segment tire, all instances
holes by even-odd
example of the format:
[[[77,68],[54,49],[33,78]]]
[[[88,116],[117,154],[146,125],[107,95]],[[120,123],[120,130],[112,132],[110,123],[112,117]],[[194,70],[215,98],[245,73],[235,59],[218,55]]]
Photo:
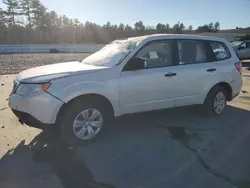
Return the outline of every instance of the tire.
[[[207,96],[203,105],[205,110],[205,113],[209,115],[221,115],[223,113],[227,103],[227,93],[223,87],[219,86],[215,86],[215,87],[211,89]],[[224,98],[224,102],[222,99],[219,103],[218,101],[220,101],[216,99],[220,98]],[[219,109],[222,108],[221,110]],[[224,107],[223,105],[224,103]]]
[[[110,116],[108,110],[105,111],[105,105],[99,100],[92,100],[87,99],[85,100],[77,100],[72,102],[66,109],[60,121],[60,127],[61,135],[66,142],[71,145],[85,144],[93,141],[103,133],[107,125],[105,125],[109,122]],[[100,121],[102,122],[98,131],[96,130],[99,128],[99,124],[95,128],[92,123],[91,125],[91,120],[88,120],[90,122],[87,122],[87,119],[85,121],[85,117],[89,116],[89,119],[91,115],[96,114],[100,113],[101,119]],[[93,130],[98,132],[93,136],[88,138],[87,139],[87,134],[93,133]],[[83,127],[78,127],[78,125],[82,126]],[[97,122],[97,120],[92,120],[96,122]],[[92,127],[92,131],[90,128],[88,127]],[[83,134],[84,130],[86,132]],[[97,125],[97,123],[93,124]],[[99,123],[99,118],[98,120]],[[77,123],[80,122],[82,123]]]

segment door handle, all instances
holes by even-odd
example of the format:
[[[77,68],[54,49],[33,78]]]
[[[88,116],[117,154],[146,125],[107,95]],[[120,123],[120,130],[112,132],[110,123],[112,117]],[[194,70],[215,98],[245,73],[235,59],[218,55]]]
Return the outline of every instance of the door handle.
[[[207,72],[213,72],[217,70],[214,68],[210,68],[212,69],[207,69]]]
[[[165,74],[165,77],[170,77],[178,75],[176,74],[178,73],[174,73],[170,72],[170,73]]]

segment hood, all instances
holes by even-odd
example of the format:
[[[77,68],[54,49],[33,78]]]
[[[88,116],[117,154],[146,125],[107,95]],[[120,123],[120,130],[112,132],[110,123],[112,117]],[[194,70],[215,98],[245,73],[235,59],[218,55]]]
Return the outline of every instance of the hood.
[[[51,65],[41,66],[25,70],[18,74],[17,79],[17,80],[21,82],[32,83],[40,83],[50,81],[50,80],[62,77],[73,75],[79,73],[88,73],[107,68],[109,67],[98,66],[88,65],[76,61],[74,62],[70,62],[54,64]]]

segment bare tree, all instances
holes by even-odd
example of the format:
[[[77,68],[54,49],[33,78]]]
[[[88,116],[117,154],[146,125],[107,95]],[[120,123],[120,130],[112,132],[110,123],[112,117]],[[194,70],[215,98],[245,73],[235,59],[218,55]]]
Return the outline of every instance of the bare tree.
[[[164,33],[166,29],[166,25],[161,23],[158,23],[156,26],[157,31],[160,33]]]
[[[145,27],[142,21],[138,21],[140,22],[137,22],[134,24],[135,30],[140,31],[145,30]]]
[[[120,31],[124,31],[124,24],[122,23],[120,23],[119,28]]]
[[[125,27],[125,31],[132,31],[132,27],[127,24]]]
[[[189,25],[188,30],[190,31],[194,30],[193,29],[192,25]]]
[[[166,26],[166,30],[169,30],[170,28],[170,24],[167,23]]]
[[[183,23],[182,22],[179,26],[181,33],[185,28],[185,27]]]
[[[27,17],[29,28],[32,28],[32,7],[31,9],[32,5],[32,0],[21,0],[20,3],[20,7],[22,8],[23,14]]]
[[[214,25],[214,29],[216,32],[219,31],[220,27],[220,23],[217,21]]]
[[[33,25],[35,25],[37,27],[43,27],[44,25],[45,18],[45,14],[47,9],[43,6],[39,0],[32,0],[31,9],[32,7],[32,17]]]
[[[213,22],[212,22],[208,24],[208,29],[210,32],[214,30],[214,26]]]
[[[15,25],[16,23],[15,18],[16,14],[17,16],[18,14],[17,10],[19,9],[18,1],[16,0],[5,0],[1,1],[7,6],[7,9],[6,13],[10,18],[12,24]]]
[[[0,24],[4,25],[5,24],[9,22],[9,18],[8,20],[6,11],[4,11],[1,7],[0,10]]]
[[[184,24],[179,22],[173,26],[173,31],[176,33],[180,33],[178,34],[183,33],[183,31],[185,28]]]

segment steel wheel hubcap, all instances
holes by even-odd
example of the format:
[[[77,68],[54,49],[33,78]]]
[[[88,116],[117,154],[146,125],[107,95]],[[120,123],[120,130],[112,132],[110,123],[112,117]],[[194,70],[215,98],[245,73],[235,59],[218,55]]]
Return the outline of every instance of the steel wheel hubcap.
[[[216,114],[221,114],[223,111],[225,107],[226,103],[226,98],[223,92],[218,92],[215,97],[214,102],[214,110]]]
[[[76,137],[80,139],[84,139],[85,140],[93,138],[100,130],[103,124],[103,118],[101,114],[97,109],[91,108],[89,109],[87,109],[79,113],[76,117],[73,123],[73,131]]]

